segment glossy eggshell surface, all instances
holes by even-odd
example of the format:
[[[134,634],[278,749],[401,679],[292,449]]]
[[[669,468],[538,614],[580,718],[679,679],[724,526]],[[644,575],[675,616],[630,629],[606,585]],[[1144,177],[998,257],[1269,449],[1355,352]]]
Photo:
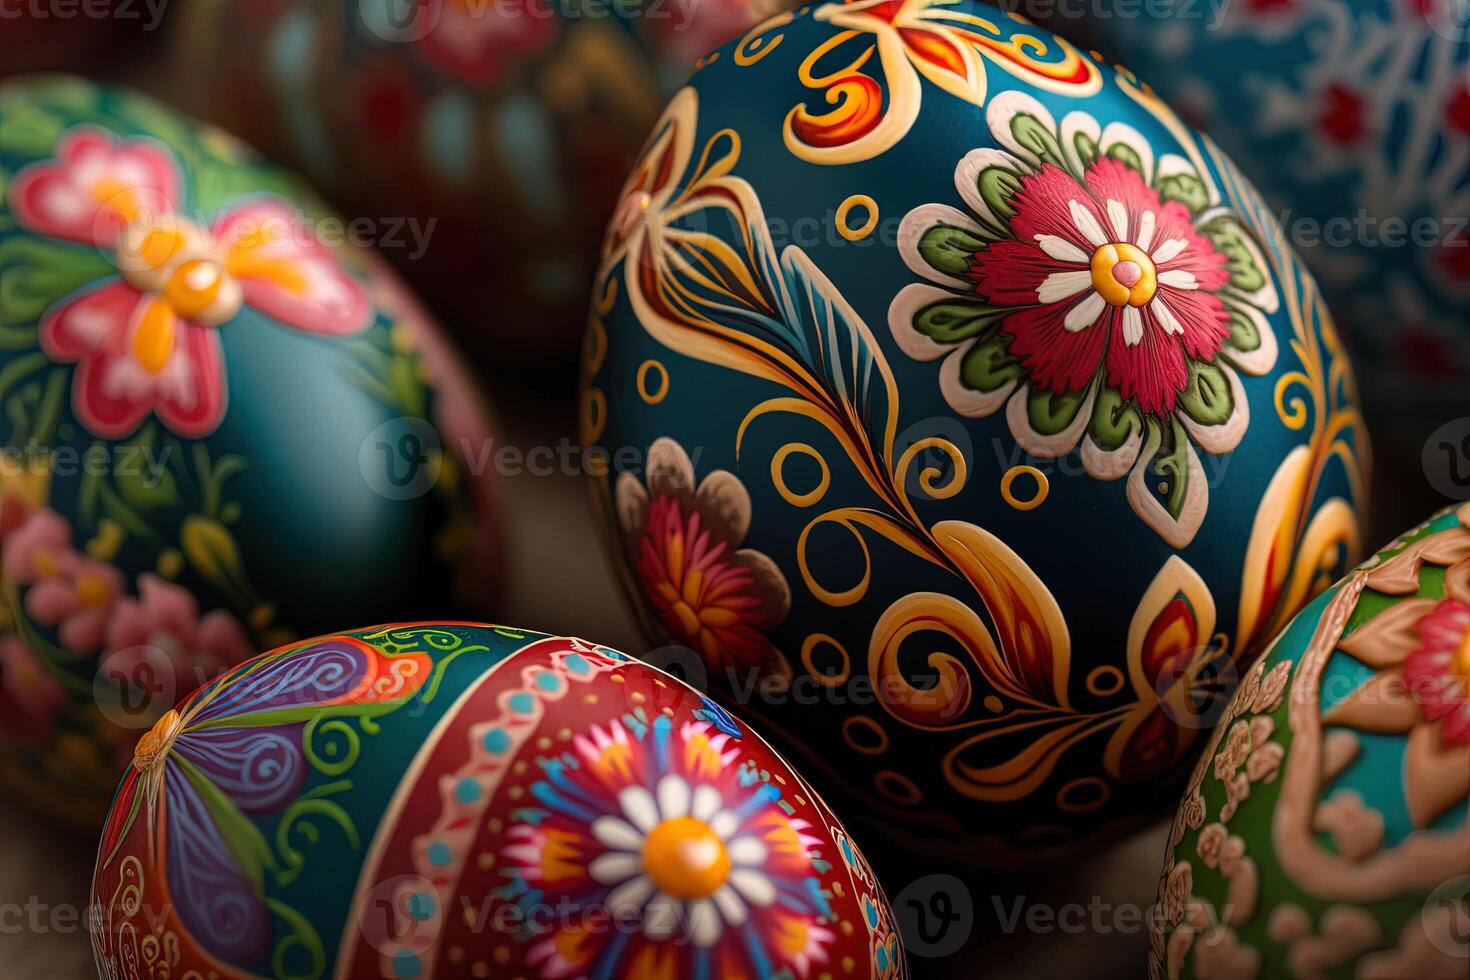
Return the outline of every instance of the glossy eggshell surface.
[[[0,174],[5,194],[0,213],[0,423],[5,451],[0,479],[0,710],[4,774],[42,805],[95,825],[135,740],[177,698],[267,645],[395,612],[439,616],[478,608],[493,595],[498,553],[495,489],[488,474],[473,478],[452,454],[488,438],[483,399],[447,344],[380,262],[367,253],[327,244],[336,224],[292,178],[216,130],[200,128],[148,99],[55,76],[15,82],[0,90]]]
[[[1160,885],[1159,916],[1151,937],[1152,977],[1299,976],[1330,967],[1356,977],[1463,977],[1470,952],[1466,899],[1470,897],[1470,508],[1446,511],[1401,537],[1312,603],[1288,625],[1265,658],[1246,676],[1192,777],[1175,822]]]
[[[362,0],[231,0],[193,6],[177,23],[178,68],[201,112],[304,171],[342,207],[399,233],[386,252],[460,332],[477,357],[502,358],[507,349],[560,350],[573,357],[600,233],[616,201],[618,186],[669,91],[687,77],[698,57],[747,29],[776,4],[767,0],[701,0],[570,4],[545,0],[503,0],[481,3]]]
[[[1310,0],[1282,3],[1191,4],[1178,1],[1147,6],[1144,16],[1099,18],[1084,26],[1109,56],[1119,59],[1222,145],[1280,213],[1338,316],[1352,354],[1375,369],[1362,375],[1368,418],[1388,459],[1417,463],[1426,441],[1439,425],[1470,412],[1464,377],[1470,367],[1470,172],[1465,163],[1470,148],[1470,46],[1456,4],[1391,0]],[[1464,490],[1451,484],[1435,487],[1441,495]]]
[[[140,742],[132,769],[121,784],[99,855],[92,899],[102,912],[94,943],[101,971],[239,977],[739,977],[813,976],[902,977],[905,969],[888,907],[865,862],[822,801],[757,735],[684,683],[612,650],[575,639],[489,626],[427,622],[327,636],[262,655],[195,693]]]
[[[1202,728],[1192,713],[1205,687],[1237,672],[1299,607],[1355,561],[1365,448],[1349,366],[1315,287],[1255,194],[1226,159],[1137,84],[1045,32],[981,3],[817,4],[771,20],[716,55],[672,101],[629,180],[606,240],[584,363],[583,438],[612,462],[593,482],[614,550],[652,644],[683,644],[701,655],[716,689],[784,738],[827,792],[855,801],[849,813],[905,847],[960,861],[1033,859],[1088,843],[1150,811]]]

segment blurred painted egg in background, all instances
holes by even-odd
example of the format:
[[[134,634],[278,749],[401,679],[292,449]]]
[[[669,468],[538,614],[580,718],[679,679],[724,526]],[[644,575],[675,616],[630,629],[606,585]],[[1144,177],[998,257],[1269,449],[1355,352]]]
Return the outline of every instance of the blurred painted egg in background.
[[[379,259],[346,241],[343,222],[321,208],[296,180],[218,130],[199,126],[146,98],[62,75],[9,82],[0,91],[0,434],[0,774],[38,804],[95,826],[137,738],[175,699],[267,645],[388,614],[445,615],[483,609],[496,593],[500,549],[496,486],[461,463],[489,439],[485,399],[449,345]]]
[[[983,4],[913,1],[812,5],[768,21],[716,55],[671,102],[630,178],[606,240],[584,363],[583,438],[612,461],[594,484],[616,557],[652,644],[681,644],[700,654],[715,689],[776,734],[870,839],[956,863],[1029,862],[1089,847],[1150,813],[1213,720],[1204,710],[1298,608],[1355,562],[1366,460],[1351,371],[1314,284],[1234,165],[1151,95],[1055,36]]]
[[[1365,410],[1388,475],[1382,495],[1398,527],[1445,497],[1470,497],[1470,358],[1470,36],[1461,6],[1446,0],[1304,0],[1232,3],[1222,8],[1180,1],[1122,15],[1105,4],[1090,23],[1067,24],[1127,66],[1217,141],[1258,185],[1321,284],[1356,361],[1373,369],[1360,372]],[[1466,441],[1458,466],[1426,444],[1442,426],[1457,420],[1456,431],[1438,433],[1444,443]]]
[[[379,245],[483,361],[502,362],[509,351],[571,354],[581,330],[600,235],[616,201],[618,189],[666,95],[688,75],[698,57],[745,30],[773,7],[774,0],[570,4],[547,0],[249,0],[195,4],[178,23],[176,41],[184,98],[199,101],[199,111],[281,159],[300,167],[346,211],[377,220],[381,232],[402,221],[396,243]]]
[[[1159,917],[1152,932],[1150,973],[1152,977],[1302,976],[1330,969],[1361,977],[1463,978],[1470,955],[1470,648],[1470,507],[1440,514],[1398,539],[1307,607],[1248,675],[1195,771],[1175,822],[1160,886]]]
[[[763,740],[691,687],[618,652],[576,639],[467,623],[397,625],[324,637],[262,655],[195,693],[140,741],[102,840],[92,895],[101,917],[93,940],[100,971],[198,970],[222,977],[664,977],[668,978],[818,976],[902,978],[905,963],[882,890],[830,810]]]

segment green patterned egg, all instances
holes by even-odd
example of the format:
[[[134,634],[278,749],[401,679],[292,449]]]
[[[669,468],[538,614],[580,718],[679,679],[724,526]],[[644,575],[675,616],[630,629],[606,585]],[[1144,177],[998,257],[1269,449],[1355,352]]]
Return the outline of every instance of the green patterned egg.
[[[1174,823],[1151,938],[1150,972],[1156,978],[1353,976],[1358,978],[1456,980],[1470,972],[1470,506],[1444,512],[1403,535],[1310,604],[1282,632],[1266,656],[1246,676],[1206,753],[1200,759]]]

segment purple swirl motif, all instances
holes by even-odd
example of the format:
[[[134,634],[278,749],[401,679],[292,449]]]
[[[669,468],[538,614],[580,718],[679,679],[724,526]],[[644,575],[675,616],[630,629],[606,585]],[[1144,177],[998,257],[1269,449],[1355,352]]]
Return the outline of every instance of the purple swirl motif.
[[[177,912],[190,934],[211,953],[224,962],[247,968],[268,956],[272,948],[273,928],[271,917],[236,860],[203,800],[183,772],[170,762],[171,777],[166,784],[166,798],[169,815],[167,845],[168,860],[167,878]]]
[[[221,728],[185,731],[175,742],[175,751],[195,765],[209,781],[227,794],[244,812],[255,815],[271,813],[299,795],[307,775],[301,747],[299,725],[249,729]]]
[[[264,664],[250,664],[241,672],[220,678],[216,694],[191,722],[191,728],[224,718],[282,709],[322,704],[352,693],[368,673],[367,655],[359,646],[336,640],[330,640],[275,658]]]

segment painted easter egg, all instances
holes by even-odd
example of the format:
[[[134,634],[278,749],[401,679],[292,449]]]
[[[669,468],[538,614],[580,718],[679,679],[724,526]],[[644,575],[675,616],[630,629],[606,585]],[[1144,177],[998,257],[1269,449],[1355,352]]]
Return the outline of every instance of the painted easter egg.
[[[1470,506],[1440,514],[1401,537],[1315,600],[1293,620],[1245,679],[1194,772],[1173,828],[1151,935],[1150,975],[1160,978],[1314,976],[1460,978],[1470,966]]]
[[[614,554],[652,641],[697,651],[717,689],[785,738],[826,792],[854,799],[850,820],[949,861],[1028,860],[1075,848],[1145,814],[1208,721],[1195,712],[1212,685],[1237,675],[1291,614],[1355,560],[1365,449],[1349,367],[1317,290],[1256,195],[1227,159],[1146,91],[1053,35],[981,3],[863,1],[812,5],[768,21],[718,53],[671,102],[632,174],[606,240],[585,353],[582,425]]]
[[[1365,411],[1385,460],[1406,465],[1387,493],[1422,498],[1402,519],[1405,524],[1442,497],[1470,498],[1470,441],[1457,462],[1425,457],[1427,488],[1416,473],[1422,453],[1439,454],[1426,443],[1439,427],[1458,419],[1456,432],[1441,434],[1447,445],[1470,437],[1470,397],[1462,380],[1470,369],[1470,86],[1470,45],[1462,8],[1453,2],[1384,0],[1260,0],[1222,5],[1173,0],[1125,16],[1099,16],[1088,26],[1108,55],[1119,58],[1189,118],[1211,134],[1259,186],[1319,280],[1355,359],[1375,367],[1362,375]]]
[[[622,653],[576,639],[471,623],[396,624],[289,645],[250,661],[192,694],[142,739],[120,788],[102,841],[93,885],[94,947],[102,975],[316,978],[651,977],[904,977],[906,967],[885,898],[863,858],[821,799],[763,740],[695,689]]]
[[[342,238],[344,227],[287,175],[217,130],[202,128],[139,96],[54,76],[0,88],[0,446],[0,775],[46,807],[97,824],[136,740],[174,700],[264,647],[397,610],[419,616],[479,610],[494,594],[499,546],[494,482],[461,462],[488,440],[483,398],[446,341],[378,259]]]
[[[697,58],[745,30],[777,5],[775,0],[644,0],[574,3],[540,0],[237,0],[195,5],[180,22],[180,66],[204,113],[279,158],[295,164],[352,213],[398,226],[397,243],[382,249],[452,322],[478,357],[499,362],[509,348],[575,351],[600,236],[624,176],[669,91],[687,76]]]

